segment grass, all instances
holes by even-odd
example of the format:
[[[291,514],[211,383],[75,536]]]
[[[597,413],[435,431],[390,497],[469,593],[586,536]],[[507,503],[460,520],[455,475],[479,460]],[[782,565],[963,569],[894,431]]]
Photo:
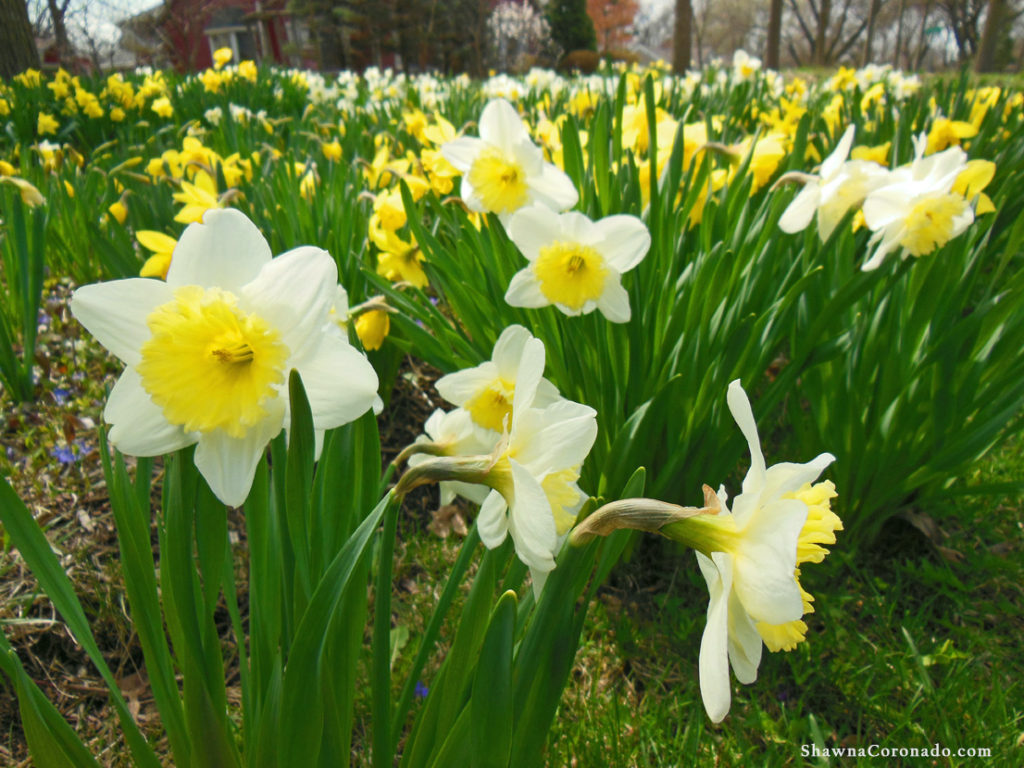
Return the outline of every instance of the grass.
[[[1024,664],[1020,652],[1024,621],[1024,500],[962,497],[950,506],[922,506],[888,524],[874,548],[854,553],[839,543],[823,565],[806,567],[801,581],[817,597],[806,642],[790,654],[766,654],[754,686],[734,685],[731,715],[719,726],[709,723],[701,707],[697,663],[708,594],[691,555],[655,538],[640,539],[629,560],[618,568],[590,611],[582,645],[549,742],[547,762],[550,766],[860,765],[859,759],[804,757],[815,748],[950,748],[952,757],[878,757],[877,765],[1019,765],[1024,735]],[[49,286],[38,403],[17,409],[0,394],[4,423],[0,470],[13,478],[61,554],[113,670],[143,726],[158,740],[161,726],[148,689],[137,639],[132,633],[116,558],[116,542],[95,446],[107,376],[118,369],[66,316],[67,285]],[[0,622],[32,675],[89,743],[103,765],[127,765],[120,736],[102,685],[17,556],[5,543],[0,558]],[[414,656],[422,629],[458,551],[466,509],[433,516],[436,499],[427,492],[407,500],[395,553],[393,610],[395,679]],[[412,439],[437,400],[431,389],[432,374],[414,362],[407,362],[382,429],[387,455]],[[970,484],[1003,482],[1024,477],[1024,439],[1017,435],[965,478]],[[28,765],[12,689],[0,687],[0,764]],[[355,734],[355,765],[366,764],[366,734]],[[443,649],[452,636],[459,607],[455,605],[438,644]],[[956,757],[959,748],[990,748],[990,758]],[[62,463],[57,449],[70,446],[74,459]],[[243,555],[244,538],[237,538],[236,555]],[[437,662],[423,676],[428,687]]]

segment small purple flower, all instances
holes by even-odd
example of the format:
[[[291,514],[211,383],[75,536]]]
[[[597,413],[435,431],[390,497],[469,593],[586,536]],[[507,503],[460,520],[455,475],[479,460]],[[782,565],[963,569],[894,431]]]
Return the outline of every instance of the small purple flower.
[[[53,457],[57,459],[60,463],[65,465],[75,463],[77,459],[71,446],[55,446],[50,453]]]
[[[418,681],[415,686],[414,690],[414,694],[416,698],[424,698],[427,696],[429,689],[422,681]]]
[[[68,401],[70,394],[68,390],[63,388],[55,388],[53,391],[53,395],[57,405],[65,405]]]

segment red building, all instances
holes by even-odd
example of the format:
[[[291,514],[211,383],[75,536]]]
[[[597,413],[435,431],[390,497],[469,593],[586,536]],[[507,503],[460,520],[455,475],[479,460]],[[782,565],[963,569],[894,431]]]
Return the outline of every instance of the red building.
[[[287,10],[287,0],[165,0],[164,4],[143,12],[121,23],[122,35],[121,45],[135,54],[141,64],[173,67],[181,71],[194,71],[212,66],[212,52],[224,46],[233,50],[233,62],[249,59],[296,66],[310,64],[316,59],[311,47],[306,21]]]

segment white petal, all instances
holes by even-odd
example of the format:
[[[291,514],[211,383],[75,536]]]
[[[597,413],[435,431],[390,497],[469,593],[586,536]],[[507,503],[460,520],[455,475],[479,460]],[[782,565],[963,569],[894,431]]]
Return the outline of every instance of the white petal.
[[[482,140],[499,148],[506,153],[510,153],[515,145],[524,140],[529,141],[529,137],[518,113],[508,101],[503,99],[496,99],[489,102],[484,109],[479,120],[479,135]]]
[[[282,254],[265,265],[256,278],[243,287],[240,292],[240,305],[246,310],[257,314],[281,334],[281,341],[290,349],[292,365],[297,365],[302,358],[316,348],[322,336],[321,329],[326,325],[336,297],[337,267],[327,251],[315,247],[303,246]]]
[[[763,487],[765,471],[765,461],[759,442],[756,424],[748,397],[742,387],[739,378],[730,383],[727,393],[727,403],[733,417],[747,441],[751,457],[751,465],[742,485],[743,492],[748,493],[759,490]]]
[[[69,306],[73,315],[101,344],[129,366],[137,365],[141,360],[140,348],[152,335],[145,321],[155,308],[173,299],[173,290],[163,281],[145,278],[131,278],[83,286],[75,290]]]
[[[531,582],[535,600],[539,600],[542,591],[550,573],[550,570],[542,570],[534,568],[530,568]]]
[[[791,234],[802,231],[808,226],[816,211],[820,200],[820,186],[815,180],[807,183],[790,204],[779,219],[779,226],[782,231]]]
[[[545,348],[542,342],[538,339],[530,337],[524,344],[517,369],[515,392],[513,398],[513,411],[520,410],[530,407],[534,401],[538,385],[542,377],[545,365]]]
[[[511,280],[504,299],[511,307],[538,308],[550,305],[550,300],[541,292],[540,284],[533,271],[532,267],[527,267],[515,274]]]
[[[862,208],[867,226],[873,231],[884,228],[894,222],[905,219],[913,202],[925,190],[919,182],[905,182],[896,184],[890,184],[876,189],[865,199]]]
[[[547,206],[541,205],[534,205],[519,209],[510,219],[508,231],[510,237],[524,256],[532,263],[538,258],[540,249],[564,238],[561,216]]]
[[[766,470],[765,485],[762,493],[764,498],[778,498],[788,493],[796,491],[806,483],[813,483],[820,475],[836,458],[832,455],[825,452],[809,462],[803,464],[784,462],[774,465]]]
[[[531,202],[538,202],[556,211],[562,211],[572,208],[578,201],[578,193],[575,186],[569,176],[555,166],[548,163],[544,163],[540,174],[532,176],[527,179]]]
[[[734,673],[738,681],[744,684],[750,684],[756,681],[757,673],[763,650],[763,641],[752,618],[744,609],[734,589],[729,598],[728,619],[728,655]]]
[[[597,306],[608,321],[615,323],[627,323],[631,318],[631,310],[629,302],[629,294],[621,284],[617,276],[610,274],[606,280],[604,292],[596,301]]]
[[[744,532],[744,541],[734,560],[734,577],[733,588],[747,611],[753,619],[775,625],[799,619],[803,612],[801,595],[795,576],[797,542],[808,513],[807,505],[797,499],[784,499],[771,502],[757,511]]]
[[[476,193],[475,189],[469,179],[469,175],[467,174],[462,177],[460,188],[460,196],[468,208],[472,211],[479,213],[483,213],[487,211],[482,200]]]
[[[716,723],[721,722],[728,713],[731,700],[728,654],[728,596],[730,589],[728,567],[724,574],[715,563],[700,553],[696,553],[701,570],[708,582],[710,596],[705,629],[701,640],[699,658],[699,681],[703,704],[710,719]],[[723,558],[716,558],[728,565],[728,554]],[[713,578],[707,578],[713,573]]]
[[[319,348],[297,367],[311,407],[314,427],[319,430],[334,428],[355,420],[371,408],[377,394],[378,380],[375,370],[364,355],[339,338],[323,334]]]
[[[234,209],[210,209],[204,215],[202,221],[188,226],[175,247],[167,277],[170,286],[195,285],[206,287],[221,287],[236,294],[247,283],[255,278],[272,256],[269,246],[257,227],[242,213]]]
[[[597,435],[596,411],[588,406],[566,400],[560,400],[542,410],[528,408],[519,413],[513,427],[512,443],[516,452],[517,460],[539,474],[576,466],[582,463],[592,447]]]
[[[480,139],[473,137],[460,137],[441,146],[442,156],[457,169],[464,173],[470,169],[478,154],[487,144]]]
[[[143,388],[139,374],[130,366],[122,374],[111,391],[104,410],[104,419],[112,426],[109,436],[109,441],[123,453],[132,456],[156,456],[170,453],[195,442],[198,437],[195,433],[185,433],[181,427],[168,423],[161,408],[154,403]]]
[[[508,531],[507,504],[499,492],[492,490],[481,506],[477,519],[477,525],[482,543],[490,550],[500,546],[505,539]]]
[[[489,386],[498,376],[497,366],[492,361],[487,361],[473,368],[459,371],[444,376],[437,381],[435,386],[439,394],[446,400],[456,406],[462,406]]]
[[[851,124],[846,130],[834,150],[821,165],[820,174],[823,179],[829,179],[836,174],[839,169],[846,160],[850,151],[854,137],[855,125]]]
[[[232,438],[221,430],[214,430],[200,436],[195,454],[195,464],[215,495],[226,505],[236,507],[241,506],[249,494],[257,466],[267,445],[282,429],[284,416],[283,398],[277,398],[275,412],[261,423],[251,428],[243,438]]]
[[[890,227],[889,229],[880,231],[876,237],[872,237],[868,244],[878,242],[878,245],[868,261],[861,266],[861,271],[871,271],[879,267],[890,252],[897,248],[901,237],[902,229],[895,227]]]
[[[648,228],[639,218],[629,215],[614,215],[599,220],[594,226],[595,244],[609,266],[621,274],[635,267],[645,256],[650,248],[651,240]]]
[[[540,484],[527,469],[514,460],[510,460],[515,490],[515,498],[511,506],[509,528],[519,559],[531,568],[548,572],[555,567],[554,556],[557,545],[557,534],[550,504]]]
[[[529,340],[534,338],[530,332],[522,326],[515,324],[506,328],[499,337],[494,346],[491,358],[497,370],[498,376],[510,381],[515,381],[518,376],[518,371],[525,346]]]

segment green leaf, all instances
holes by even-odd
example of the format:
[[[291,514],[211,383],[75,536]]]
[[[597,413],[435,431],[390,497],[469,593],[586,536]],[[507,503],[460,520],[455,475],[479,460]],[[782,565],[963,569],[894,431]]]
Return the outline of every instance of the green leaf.
[[[92,634],[90,625],[69,581],[43,533],[24,504],[4,478],[0,476],[0,519],[11,541],[18,550],[41,587],[60,613],[72,634],[85,651],[104,679],[133,757],[138,765],[147,768],[159,768],[159,761],[139,730],[130,713],[114,678]]]
[[[517,600],[515,592],[509,590],[502,595],[495,608],[482,645],[470,701],[470,726],[473,750],[471,765],[475,768],[505,768],[509,765],[514,719],[512,692],[512,667]]]

